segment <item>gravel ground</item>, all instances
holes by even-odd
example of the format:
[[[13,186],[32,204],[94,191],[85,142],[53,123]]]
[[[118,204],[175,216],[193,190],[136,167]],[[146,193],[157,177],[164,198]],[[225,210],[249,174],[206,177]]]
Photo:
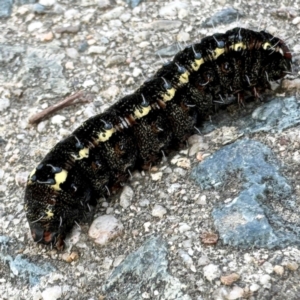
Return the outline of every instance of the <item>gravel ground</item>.
[[[300,299],[299,274],[300,250],[294,246],[278,249],[253,248],[247,249],[225,245],[220,241],[213,245],[207,245],[202,235],[216,232],[211,215],[213,208],[236,197],[240,184],[238,180],[229,180],[222,190],[201,190],[189,177],[192,167],[222,147],[240,138],[233,127],[228,132],[224,126],[202,136],[196,135],[189,140],[190,147],[179,152],[148,172],[136,173],[121,194],[101,203],[93,218],[106,214],[114,216],[117,223],[116,238],[100,246],[89,235],[89,226],[85,223],[75,228],[67,241],[69,246],[62,252],[35,244],[31,238],[23,207],[24,187],[28,174],[57,142],[69,134],[86,119],[101,112],[121,97],[132,92],[168,59],[165,55],[173,55],[187,44],[195,43],[205,36],[239,26],[255,30],[263,28],[287,41],[294,55],[294,77],[298,73],[299,52],[300,14],[299,5],[290,1],[268,1],[262,4],[255,1],[193,1],[189,0],[160,2],[146,0],[133,9],[122,1],[68,0],[42,0],[38,1],[19,1],[12,8],[12,16],[0,19],[0,200],[0,299],[106,299],[103,285],[114,269],[131,253],[135,251],[152,236],[160,236],[167,244],[168,273],[180,281],[186,299]],[[283,173],[288,179],[296,196],[300,195],[299,174],[300,155],[299,150],[300,140],[299,127],[295,126],[282,132],[253,133],[246,136],[268,145],[283,165]],[[28,125],[31,116],[79,90],[84,90],[91,102],[74,105],[59,111],[36,126]],[[234,107],[219,114],[234,119],[252,111],[257,104],[252,103],[245,108]],[[274,204],[274,210],[299,225],[299,205],[288,211]],[[287,80],[277,96],[282,97],[292,94],[297,98],[297,80]],[[210,22],[206,19],[225,8],[230,9],[220,22],[215,18],[214,27],[206,27]],[[145,291],[138,299],[152,299]],[[155,299],[165,299],[158,288]],[[212,120],[218,128],[218,118]]]

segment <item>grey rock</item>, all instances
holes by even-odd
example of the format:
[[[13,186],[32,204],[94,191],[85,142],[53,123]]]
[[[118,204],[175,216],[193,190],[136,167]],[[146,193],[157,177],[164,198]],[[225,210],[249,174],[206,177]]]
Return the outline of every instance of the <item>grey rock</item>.
[[[115,8],[101,15],[101,19],[104,20],[108,21],[109,20],[113,20],[117,19],[121,16],[124,11],[124,7],[120,6],[119,7],[115,7]]]
[[[0,137],[0,146],[5,145],[7,143],[4,139]]]
[[[0,243],[1,249],[6,246],[9,241],[9,238],[6,236],[2,236],[1,234],[0,239]]]
[[[180,50],[181,52],[181,50],[178,44],[172,44],[172,45],[160,49],[155,52],[156,54],[162,57],[166,57],[173,56],[179,52]]]
[[[132,188],[128,186],[125,186],[122,191],[120,197],[120,206],[124,208],[125,209],[129,207],[131,203],[134,196],[134,192]]]
[[[103,287],[103,290],[106,294],[106,299],[110,300],[114,299],[125,300],[141,300],[143,293],[147,293],[149,297],[148,299],[153,299],[157,298],[153,291],[158,291],[159,295],[159,299],[166,299],[170,300],[174,299],[187,300],[191,299],[183,290],[185,286],[176,278],[172,276],[167,272],[168,264],[167,257],[168,253],[166,244],[161,238],[153,237],[148,240],[136,251],[128,255],[126,259],[113,271]]]
[[[84,41],[79,44],[77,49],[79,53],[80,52],[81,53],[87,50],[89,46],[89,44],[85,41]]]
[[[231,7],[228,7],[218,12],[211,17],[207,18],[202,24],[203,27],[212,27],[216,26],[220,24],[229,24],[235,21],[239,18],[243,17],[243,13]]]
[[[76,25],[72,26],[62,26],[55,28],[55,32],[62,34],[63,33],[75,33],[79,32],[80,28],[80,25]]]
[[[234,119],[228,115],[221,113],[213,117],[213,122],[204,122],[201,132],[205,134],[223,126],[232,126],[238,128],[240,133],[273,132],[280,132],[286,129],[300,124],[300,108],[296,98],[293,96],[286,98],[280,98],[276,97],[258,107],[249,114],[249,112],[243,115],[242,111],[240,112],[241,116]]]
[[[181,27],[182,23],[181,21],[177,20],[156,20],[158,21],[154,21],[148,25],[149,28],[155,30],[162,31],[169,30],[173,30],[177,28]]]
[[[280,173],[280,167],[271,150],[266,146],[256,141],[248,140],[242,140],[223,148],[210,157],[193,169],[192,176],[199,185],[204,189],[221,186],[229,179],[230,174],[239,174],[242,181],[242,190],[238,196],[234,201],[213,210],[213,216],[215,225],[219,232],[224,243],[235,246],[250,247],[254,246],[271,248],[276,247],[283,247],[292,244],[299,244],[300,227],[295,224],[288,222],[275,213],[267,196],[272,195],[273,201],[280,201],[285,208],[293,208],[294,202],[291,195],[292,188],[287,181]]]
[[[67,48],[66,51],[67,56],[71,58],[71,59],[75,59],[79,56],[78,51],[74,48]]]
[[[36,3],[32,5],[31,8],[32,11],[38,14],[43,14],[47,12],[47,10],[45,6],[38,3]]]
[[[17,5],[18,5],[33,4],[37,2],[39,0],[16,0],[13,2]]]
[[[10,100],[7,98],[0,98],[0,112],[5,111],[6,109],[10,107]]]
[[[12,11],[13,1],[14,0],[1,0],[0,5],[0,18],[6,18],[10,16]]]
[[[23,255],[18,254],[14,257],[8,253],[10,249],[9,244],[10,241],[8,237],[4,236],[0,236],[0,261],[8,264],[12,273],[10,277],[19,277],[26,281],[29,281],[30,285],[35,285],[39,283],[41,277],[46,275],[55,270],[55,268],[49,263],[44,263],[40,266],[27,260]]]
[[[134,8],[140,4],[143,0],[125,0],[126,3],[132,8]]]
[[[63,68],[61,65],[61,61],[65,55],[60,49],[52,47],[42,47],[36,48],[28,46],[12,46],[0,44],[0,85],[10,82],[13,84],[18,85],[20,82],[24,88],[23,98],[28,99],[28,103],[33,103],[40,98],[46,98],[61,97],[69,92],[69,88],[66,79],[63,74]]]
[[[126,57],[123,55],[115,55],[113,56],[108,58],[105,63],[105,67],[110,67],[115,65],[119,65],[125,62],[126,61]]]
[[[278,98],[259,107],[253,112],[251,116],[245,117],[242,121],[244,124],[244,129],[241,128],[241,131],[254,133],[261,131],[280,132],[288,128],[298,125],[300,122],[300,111],[299,104],[294,96],[287,98]]]

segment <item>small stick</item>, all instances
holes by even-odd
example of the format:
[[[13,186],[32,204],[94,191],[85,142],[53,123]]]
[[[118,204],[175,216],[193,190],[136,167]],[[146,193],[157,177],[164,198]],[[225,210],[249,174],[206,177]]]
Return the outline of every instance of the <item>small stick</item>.
[[[84,92],[81,90],[59,102],[58,103],[53,105],[34,115],[29,119],[29,124],[36,124],[40,122],[43,119],[53,113],[65,107],[67,107],[74,104],[81,103],[85,103],[90,102],[90,99],[86,98],[84,98],[80,99],[83,95],[84,97]],[[79,100],[75,102],[76,99],[79,99]]]

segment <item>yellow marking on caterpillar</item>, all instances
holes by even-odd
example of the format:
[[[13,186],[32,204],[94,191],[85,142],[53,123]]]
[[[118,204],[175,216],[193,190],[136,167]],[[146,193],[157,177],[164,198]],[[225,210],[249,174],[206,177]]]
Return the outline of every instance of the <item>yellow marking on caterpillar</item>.
[[[246,44],[242,42],[239,42],[235,44],[230,46],[230,50],[231,49],[235,51],[237,51],[246,50],[247,48]]]
[[[213,52],[213,59],[216,59],[225,52],[225,49],[223,48],[216,48]]]
[[[139,119],[145,116],[150,112],[151,108],[150,104],[149,106],[145,107],[140,107],[135,109],[134,113],[134,117],[135,119]]]
[[[183,73],[179,78],[179,82],[182,84],[188,83],[189,79],[189,72],[187,71]]]
[[[32,184],[31,177],[32,179],[32,175],[33,177],[36,171],[36,169],[33,169],[28,178],[28,182],[27,183],[28,185]]]
[[[46,212],[45,210],[45,215],[43,219],[51,219],[54,215],[54,213],[53,213],[51,208],[49,208]]]
[[[115,134],[116,130],[113,126],[111,129],[107,130],[104,132],[102,132],[98,133],[98,137],[97,141],[100,142],[104,142],[108,140],[109,140],[109,139],[113,134],[114,132]]]
[[[68,172],[67,171],[63,169],[61,172],[55,174],[54,179],[56,183],[53,185],[51,185],[52,188],[57,191],[61,190],[60,185],[60,184],[65,182],[67,178],[68,174]]]
[[[161,99],[165,102],[169,101],[174,97],[176,90],[176,89],[172,87],[172,88],[167,90],[162,96],[163,96],[163,99]]]
[[[204,64],[204,59],[202,58],[200,59],[195,59],[191,66],[194,71],[198,71],[201,65]]]
[[[265,50],[269,50],[271,47],[272,49],[272,47],[271,43],[267,42],[266,41],[263,45],[262,43],[262,48]]]
[[[73,154],[71,154],[74,159],[76,160],[80,160],[86,158],[88,158],[89,154],[89,148],[85,148],[81,149],[78,153],[78,154],[71,153]]]

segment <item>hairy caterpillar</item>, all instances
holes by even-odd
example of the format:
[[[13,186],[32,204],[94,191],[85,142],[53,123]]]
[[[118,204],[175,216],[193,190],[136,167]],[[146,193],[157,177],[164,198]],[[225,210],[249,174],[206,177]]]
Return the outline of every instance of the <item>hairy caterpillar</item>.
[[[121,99],[106,111],[87,120],[68,137],[55,146],[29,176],[25,193],[25,209],[34,241],[62,248],[64,238],[76,222],[82,220],[90,205],[96,205],[96,199],[101,196],[107,196],[131,176],[131,171],[140,168],[147,168],[159,161],[164,153],[179,147],[193,132],[196,125],[212,113],[215,105],[230,95],[235,95],[238,101],[242,103],[245,92],[251,92],[257,99],[262,92],[270,87],[270,81],[281,79],[291,70],[291,53],[283,41],[263,31],[257,32],[240,28],[236,28],[224,33],[206,37],[199,43],[191,45],[176,55],[172,61],[164,65],[151,79],[147,81],[134,93]]]

